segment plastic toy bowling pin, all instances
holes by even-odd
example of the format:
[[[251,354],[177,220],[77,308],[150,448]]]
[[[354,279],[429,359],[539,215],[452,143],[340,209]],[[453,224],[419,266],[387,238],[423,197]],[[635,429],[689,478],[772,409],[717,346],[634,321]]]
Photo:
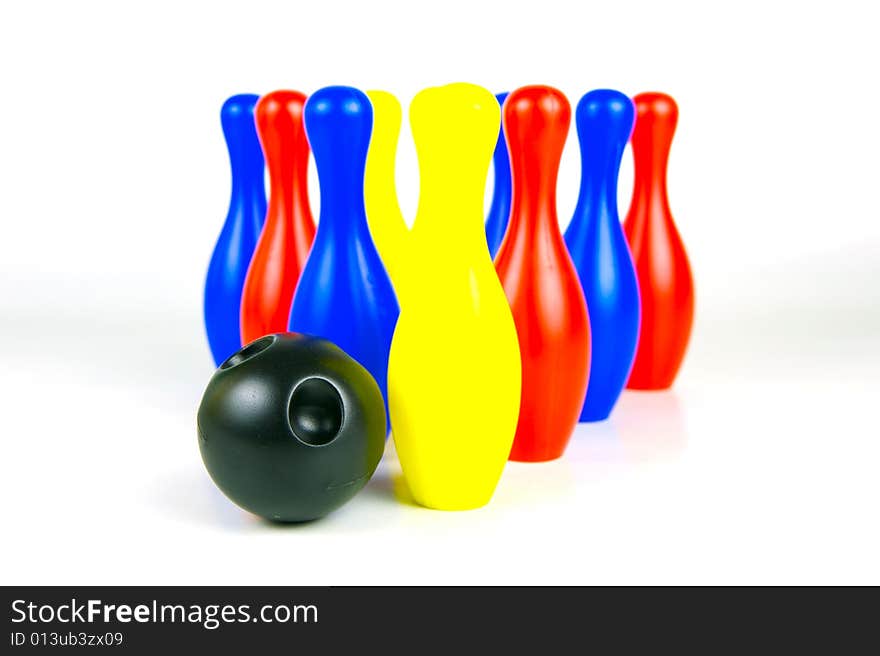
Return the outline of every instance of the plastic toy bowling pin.
[[[643,93],[635,97],[636,119],[631,142],[635,164],[633,197],[624,227],[638,275],[642,313],[640,335],[634,363],[627,387],[648,390],[665,389],[672,385],[687,349],[694,314],[694,284],[685,248],[674,223],[667,196],[666,177],[668,158],[678,114],[677,106],[670,96],[660,93]]]
[[[504,129],[509,147],[513,186],[512,204],[507,234],[496,257],[495,266],[511,307],[518,334],[522,363],[522,392],[517,430],[509,459],[523,461],[547,461],[561,456],[577,423],[587,386],[590,366],[590,324],[581,285],[559,229],[556,206],[557,173],[570,122],[571,108],[563,93],[548,86],[527,86],[511,92],[503,108]]]
[[[469,84],[459,83],[420,91],[410,106],[410,120],[419,162],[420,192],[417,214],[408,241],[399,295],[402,310],[392,344],[389,366],[389,396],[393,438],[407,483],[416,503],[436,509],[459,510],[482,506],[490,500],[509,454],[516,427],[520,399],[521,369],[516,330],[508,303],[489,256],[484,229],[483,198],[490,159],[499,128],[500,114],[498,103],[488,90]]]
[[[565,234],[566,243],[578,274],[588,305],[592,335],[592,358],[589,384],[580,417],[580,421],[598,421],[608,417],[627,381],[631,370],[639,333],[640,307],[638,284],[629,248],[620,223],[617,205],[618,174],[623,152],[632,130],[634,110],[632,101],[622,93],[611,90],[594,90],[583,96],[575,109],[581,156],[581,187],[574,214]]]
[[[298,91],[276,91],[261,97],[255,108],[257,129],[269,172],[270,192],[266,220],[249,267],[243,290],[241,309],[241,341],[246,344],[268,334],[286,331],[294,292],[313,241],[315,230],[308,199],[307,180],[309,150],[302,117],[306,96]]]
[[[266,215],[266,201],[264,183],[264,162],[254,122],[254,107],[259,97],[252,94],[242,94],[228,98],[221,109],[221,122],[229,154],[232,177],[232,194],[226,219],[215,246],[206,277],[204,297],[204,319],[211,352],[217,366],[242,347],[239,319],[239,314],[244,280]]]
[[[398,286],[396,267],[402,257],[409,231],[400,208],[395,185],[395,159],[402,117],[401,105],[391,93],[375,91],[366,91],[373,108],[373,130],[366,162],[364,195],[370,232],[393,285]]]
[[[368,96],[352,87],[335,86],[321,89],[309,97],[304,109],[305,127],[315,160],[320,184],[320,214],[316,235],[293,299],[289,323],[289,330],[324,338],[334,343],[368,370],[377,382],[387,403],[387,377],[389,349],[399,311],[393,288],[370,235],[364,204],[364,181],[365,165],[372,127],[372,109]]]
[[[511,201],[511,178],[510,163],[504,131],[501,126],[493,155],[494,182],[492,199],[486,222],[486,234],[490,255],[494,259],[500,247],[506,233],[510,211]],[[503,106],[505,101],[509,94],[505,91],[496,95],[499,105]]]

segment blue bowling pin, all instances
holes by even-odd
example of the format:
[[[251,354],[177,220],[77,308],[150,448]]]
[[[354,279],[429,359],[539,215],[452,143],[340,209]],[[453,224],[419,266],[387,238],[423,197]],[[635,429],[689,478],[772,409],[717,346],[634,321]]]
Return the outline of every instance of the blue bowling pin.
[[[391,283],[372,239],[368,226],[364,200],[364,174],[373,121],[372,105],[365,93],[350,87],[336,86],[321,89],[310,96],[304,107],[305,129],[315,160],[320,185],[320,213],[316,235],[293,298],[289,324],[290,331],[318,336],[333,342],[367,369],[378,383],[387,404],[387,373],[390,344],[399,313],[398,305]]]
[[[490,255],[494,259],[505,235],[508,223],[511,205],[511,174],[509,156],[503,126],[501,126],[493,156],[494,180],[494,186],[492,199],[485,227]],[[506,91],[495,96],[501,106],[509,94]]]
[[[264,161],[254,122],[254,107],[259,97],[250,93],[229,97],[222,106],[221,122],[229,154],[232,177],[232,190],[230,203],[226,219],[214,249],[207,273],[204,294],[204,318],[210,349],[217,366],[242,347],[239,316],[242,291],[246,274],[266,215],[266,199],[264,181]]]
[[[578,273],[587,303],[592,334],[592,360],[589,381],[580,421],[598,421],[608,417],[626,383],[632,367],[640,327],[640,301],[638,283],[630,251],[620,223],[617,205],[617,184],[621,158],[634,124],[634,105],[626,95],[614,90],[594,90],[584,95],[576,107],[576,121],[581,154],[581,187],[575,211],[564,238]]]

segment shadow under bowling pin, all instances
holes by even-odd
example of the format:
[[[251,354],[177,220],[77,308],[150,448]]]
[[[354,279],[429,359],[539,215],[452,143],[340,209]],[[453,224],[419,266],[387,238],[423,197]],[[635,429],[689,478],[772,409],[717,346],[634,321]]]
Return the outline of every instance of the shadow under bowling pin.
[[[665,390],[658,393],[649,393],[629,391],[622,395],[614,416],[611,420],[616,428],[627,461],[642,462],[652,462],[674,460],[682,454],[688,444],[688,432],[680,401],[674,390]]]
[[[221,122],[229,154],[232,177],[232,189],[230,203],[226,219],[214,249],[207,273],[204,294],[204,319],[210,348],[217,367],[242,346],[239,315],[245,278],[266,214],[266,202],[264,182],[264,161],[257,135],[254,119],[254,109],[259,97],[252,94],[242,94],[228,98],[221,109]]]
[[[410,118],[420,169],[420,191],[417,214],[409,237],[398,292],[402,310],[392,344],[389,366],[389,397],[393,436],[406,482],[417,504],[437,509],[458,510],[480,507],[491,499],[508,456],[516,428],[520,400],[521,366],[516,330],[511,311],[487,250],[483,216],[483,199],[487,174],[500,123],[500,108],[492,93],[475,85],[460,83],[422,90],[411,103]]]
[[[618,173],[624,149],[632,131],[634,112],[633,102],[622,93],[611,90],[595,90],[583,95],[576,108],[576,120],[581,156],[581,184],[576,208],[565,234],[566,244],[577,269],[588,307],[592,334],[592,358],[589,382],[580,415],[583,422],[604,420],[609,416],[630,374],[639,333],[640,307],[638,284],[629,248],[620,223],[617,205]]]
[[[382,91],[366,91],[373,108],[373,130],[367,157],[364,188],[365,201],[370,232],[389,276],[395,288],[399,285],[397,268],[406,246],[409,230],[400,208],[396,189],[395,176],[396,153],[402,118],[402,110],[399,102],[392,94]]]
[[[494,259],[498,252],[507,230],[511,204],[511,173],[509,156],[503,126],[499,130],[498,137],[493,155],[493,176],[494,182],[492,199],[485,226],[487,240],[490,256]],[[509,94],[505,92],[496,94],[496,98],[502,107]]]
[[[625,227],[639,281],[642,314],[640,335],[632,371],[627,386],[634,389],[656,390],[671,387],[686,352],[692,326],[694,310],[694,283],[685,248],[674,223],[667,196],[666,177],[669,153],[679,111],[673,99],[663,93],[644,93],[635,96],[636,120],[632,138],[632,147],[635,163],[633,196]]]
[[[289,323],[289,330],[325,338],[337,345],[369,371],[379,386],[387,403],[387,377],[389,349],[399,311],[393,288],[372,239],[368,226],[364,202],[364,177],[366,157],[372,128],[372,109],[368,96],[352,87],[335,86],[321,89],[309,97],[304,109],[305,127],[314,156],[320,184],[320,214],[316,235],[293,299]]]
[[[612,417],[611,421],[584,423],[579,423],[575,430],[575,434],[567,451],[565,460],[577,467],[588,467],[591,477],[606,471],[608,466],[618,465],[627,461],[616,424],[616,420]]]
[[[276,91],[261,97],[255,108],[257,129],[269,173],[270,195],[265,222],[249,267],[243,290],[240,315],[242,342],[246,344],[268,334],[286,331],[294,292],[313,241],[315,228],[309,204],[307,181],[309,150],[303,122],[303,112],[306,96],[298,91]]]
[[[583,402],[590,370],[590,324],[582,289],[558,225],[556,202],[557,173],[571,118],[571,107],[562,92],[548,86],[527,86],[511,92],[503,107],[504,129],[509,147],[513,185],[512,205],[507,233],[494,263],[511,307],[517,330],[522,362],[522,392],[516,436],[510,454],[510,460],[536,462],[555,459],[562,455],[576,426]]]

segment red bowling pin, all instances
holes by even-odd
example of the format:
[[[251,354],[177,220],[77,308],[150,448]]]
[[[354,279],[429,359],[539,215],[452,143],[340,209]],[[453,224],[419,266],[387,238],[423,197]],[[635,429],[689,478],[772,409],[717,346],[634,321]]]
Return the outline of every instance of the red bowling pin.
[[[673,220],[667,197],[666,176],[669,153],[677,121],[678,111],[675,101],[667,95],[660,93],[642,93],[633,98],[636,108],[635,126],[631,139],[635,165],[633,197],[624,227],[635,265],[640,288],[642,313],[640,335],[633,366],[627,387],[633,389],[656,390],[668,388],[672,385],[684,357],[691,331],[694,309],[694,284],[685,248]]]
[[[255,109],[256,126],[269,173],[270,195],[265,223],[248,270],[242,296],[240,319],[242,343],[246,344],[267,334],[286,331],[293,295],[314,238],[315,228],[309,205],[307,182],[309,148],[303,121],[303,112],[306,96],[298,91],[275,91],[260,98]]]
[[[510,459],[520,461],[547,461],[561,456],[579,419],[588,381],[590,361],[590,328],[584,294],[558,225],[556,202],[557,173],[571,118],[571,108],[565,96],[558,90],[544,86],[529,86],[513,91],[504,103],[503,120],[509,150],[512,176],[512,203],[507,231],[495,261],[496,269],[510,303],[519,339],[522,364],[522,391],[518,423]]]

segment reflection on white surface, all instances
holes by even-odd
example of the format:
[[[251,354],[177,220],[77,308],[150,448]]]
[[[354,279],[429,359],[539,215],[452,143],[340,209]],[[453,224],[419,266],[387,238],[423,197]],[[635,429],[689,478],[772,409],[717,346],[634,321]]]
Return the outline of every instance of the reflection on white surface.
[[[578,424],[563,457],[553,461],[536,463],[508,462],[490,507],[499,506],[540,506],[574,495],[580,478],[600,475],[608,466],[625,467],[627,463],[654,462],[674,460],[681,454],[688,442],[680,401],[675,391],[667,390],[660,392],[625,392],[611,417],[606,421]],[[383,460],[364,494],[376,501],[402,504],[423,512],[428,511],[416,505],[409,492],[396,455],[393,439],[389,440]]]
[[[680,456],[687,446],[687,431],[681,402],[676,391],[674,389],[652,392],[626,390],[623,394],[609,421],[616,429],[626,459],[633,461],[656,461],[671,460]]]
[[[16,539],[5,543],[0,575],[8,583],[187,583],[284,584],[403,583],[838,582],[880,580],[876,511],[880,441],[873,439],[877,390],[877,343],[864,339],[849,358],[819,358],[803,342],[796,371],[782,366],[789,361],[764,342],[740,343],[735,355],[695,347],[673,391],[624,393],[609,421],[578,425],[563,458],[549,463],[508,463],[491,504],[471,512],[439,512],[413,505],[391,442],[374,478],[350,503],[322,520],[286,528],[256,519],[232,504],[213,485],[200,460],[194,413],[212,370],[196,307],[156,317],[133,313],[142,304],[134,288],[118,295],[127,316],[79,306],[52,313],[21,298],[17,311],[0,324],[0,343],[11,344],[0,370],[0,391],[10,402],[5,407],[4,436],[11,435],[0,481],[7,525],[16,527]],[[700,335],[704,345],[733,339],[721,332]],[[242,554],[242,568],[229,567],[229,552]],[[762,357],[744,357],[749,347]],[[278,561],[289,564],[279,575]]]
[[[154,488],[146,492],[153,500],[157,507],[162,508],[169,518],[187,526],[219,527],[234,532],[252,532],[260,528],[260,519],[243,511],[230,501],[216,488],[205,470],[181,469],[165,475],[159,480],[154,481]]]
[[[564,456],[568,460],[585,465],[619,464],[625,461],[625,456],[615,420],[613,416],[608,419],[600,422],[580,423],[576,427]]]

